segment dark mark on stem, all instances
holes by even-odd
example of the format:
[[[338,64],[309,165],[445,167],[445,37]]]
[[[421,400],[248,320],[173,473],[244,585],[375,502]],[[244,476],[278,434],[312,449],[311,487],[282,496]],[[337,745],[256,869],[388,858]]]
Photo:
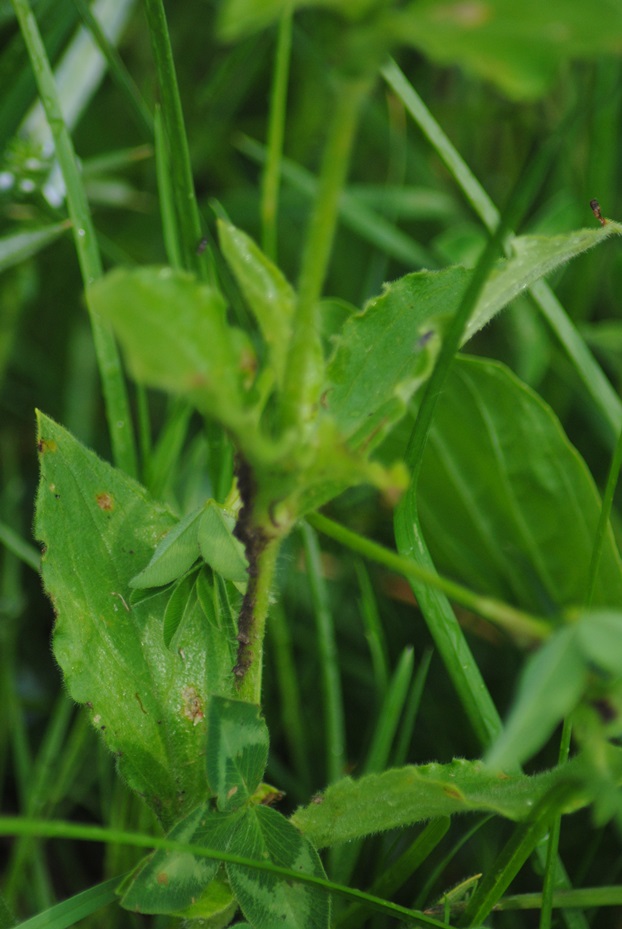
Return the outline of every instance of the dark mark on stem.
[[[251,647],[253,639],[256,599],[259,571],[259,561],[268,541],[262,530],[252,524],[253,506],[256,493],[256,486],[251,467],[239,454],[236,459],[235,470],[242,504],[234,531],[235,537],[244,545],[248,566],[247,570],[249,578],[246,592],[243,599],[238,619],[238,643],[237,660],[233,670],[239,686],[250,666],[252,659]]]
[[[606,225],[607,221],[602,215],[601,208],[598,200],[593,198],[590,202],[590,207],[596,218],[602,226]]]

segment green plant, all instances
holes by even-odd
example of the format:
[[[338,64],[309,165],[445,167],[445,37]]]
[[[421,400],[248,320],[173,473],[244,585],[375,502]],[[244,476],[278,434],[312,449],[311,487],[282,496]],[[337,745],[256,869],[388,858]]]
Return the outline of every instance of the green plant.
[[[609,519],[620,460],[620,402],[542,278],[622,230],[614,220],[565,234],[515,236],[510,230],[536,198],[569,124],[525,166],[501,217],[388,55],[403,42],[492,78],[508,94],[526,99],[542,93],[560,62],[617,48],[622,20],[614,3],[601,30],[580,4],[529,4],[525,34],[514,34],[517,13],[503,0],[483,4],[334,2],[320,19],[334,84],[315,202],[294,288],[276,263],[276,213],[293,8],[312,4],[225,1],[219,12],[220,37],[237,42],[278,21],[280,31],[262,200],[264,250],[217,206],[217,240],[204,244],[166,18],[161,0],[145,0],[159,87],[153,134],[168,265],[117,268],[104,275],[90,208],[43,44],[27,0],[13,0],[56,146],[95,342],[115,465],[109,465],[44,413],[38,413],[39,484],[35,533],[44,546],[43,580],[55,608],[54,653],[72,699],[85,707],[125,782],[151,811],[150,834],[0,819],[0,832],[97,839],[155,849],[120,880],[93,890],[86,911],[115,895],[126,910],[227,926],[239,909],[252,927],[356,925],[364,905],[417,925],[482,925],[528,858],[539,853],[544,874],[540,925],[549,925],[556,892],[569,885],[556,851],[561,816],[590,805],[596,823],[622,823],[620,725],[622,567]],[[458,264],[399,276],[360,309],[322,299],[359,119],[379,73],[432,142],[491,233],[471,268]],[[409,765],[397,731],[425,680],[413,676],[412,650],[404,649],[392,676],[366,572],[358,562],[383,718],[359,777],[346,778],[336,652],[315,531],[408,579],[449,677],[484,752],[484,760]],[[277,561],[300,526],[318,626],[328,708],[329,787],[288,816],[269,807],[280,791],[265,782],[270,740],[264,716],[264,646],[271,607],[286,651],[286,618],[279,619]],[[614,453],[603,504],[592,477],[550,406],[498,361],[456,353],[528,287],[550,322],[597,410]],[[435,849],[453,813],[484,811],[518,824],[473,891],[445,894],[432,913],[386,900]],[[505,729],[450,601],[482,616],[528,654]],[[397,554],[316,513],[340,495],[370,485],[395,507]],[[209,425],[200,460],[209,476],[209,491],[179,516],[167,495],[194,409]],[[348,887],[364,838],[432,820],[366,895]],[[543,773],[524,775],[522,768],[566,721],[559,763]],[[116,340],[138,389],[142,482]],[[57,222],[8,244],[10,261],[41,248],[67,228]],[[151,445],[146,387],[172,395],[158,444]],[[350,898],[351,907],[331,914],[330,892]],[[563,44],[546,39],[558,19],[566,30]],[[128,86],[123,67],[101,34],[98,39]],[[288,733],[293,753],[305,754],[302,733]],[[360,203],[349,214],[371,226]],[[317,849],[328,848],[329,881]],[[577,751],[568,761],[571,722]]]

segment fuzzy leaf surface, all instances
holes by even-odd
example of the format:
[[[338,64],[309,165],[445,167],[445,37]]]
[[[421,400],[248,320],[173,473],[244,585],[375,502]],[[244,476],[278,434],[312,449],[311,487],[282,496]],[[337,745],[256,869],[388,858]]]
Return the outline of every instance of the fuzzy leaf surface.
[[[290,929],[328,929],[330,918],[330,904],[328,895],[320,889],[312,886],[288,881],[274,875],[238,865],[227,864],[227,872],[232,888],[246,918],[255,929],[273,929],[277,926],[286,926]],[[244,819],[232,837],[228,850],[235,854],[289,868],[293,870],[324,877],[324,872],[319,856],[307,838],[279,813],[266,806],[246,807]]]
[[[491,812],[515,821],[526,819],[539,800],[563,778],[577,783],[577,794],[567,806],[568,811],[583,805],[587,794],[581,785],[584,775],[578,760],[558,769],[531,776],[521,774],[505,775],[486,767],[483,762],[457,759],[448,764],[432,764],[391,769],[379,774],[367,775],[357,780],[346,778],[332,785],[314,802],[296,811],[290,820],[319,848],[353,840],[390,829],[403,827],[432,818],[468,812]],[[620,776],[619,750],[615,750],[617,771]]]
[[[207,711],[208,740],[207,745],[207,776],[211,791],[215,794],[218,809],[223,812],[234,810],[250,799],[260,783],[266,768],[269,744],[269,736],[266,724],[257,705],[250,703],[213,696],[209,701]]]
[[[72,699],[87,706],[93,723],[117,758],[119,771],[129,784],[152,807],[165,825],[170,825],[206,798],[204,765],[206,745],[205,705],[209,693],[232,694],[234,690],[231,669],[234,659],[231,642],[208,622],[198,602],[186,618],[175,653],[166,648],[163,638],[163,615],[168,595],[166,591],[130,606],[130,581],[138,566],[146,563],[175,520],[167,508],[155,502],[141,486],[97,457],[54,421],[38,413],[41,477],[37,500],[35,533],[44,544],[43,581],[57,613],[52,646]]]
[[[596,226],[554,236],[517,236],[512,239],[513,256],[498,262],[483,290],[465,332],[464,342],[484,326],[507,304],[537,280],[606,240],[608,237],[622,234],[622,225],[609,220],[605,226]]]
[[[592,551],[601,505],[599,495],[585,463],[568,440],[555,414],[536,394],[500,363],[462,356],[455,361],[438,404],[423,460],[418,490],[419,514],[427,543],[436,566],[475,588],[535,613],[556,615],[562,607],[583,604]],[[622,601],[622,565],[610,527],[604,542],[593,600],[594,606],[612,606]]]

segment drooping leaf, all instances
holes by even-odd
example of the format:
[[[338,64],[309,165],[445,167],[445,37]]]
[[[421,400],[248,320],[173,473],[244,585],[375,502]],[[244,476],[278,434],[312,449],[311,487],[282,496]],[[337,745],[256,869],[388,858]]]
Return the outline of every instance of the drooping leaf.
[[[253,351],[245,334],[228,323],[224,299],[218,291],[187,273],[167,268],[143,268],[113,270],[89,288],[89,300],[93,308],[101,317],[110,321],[121,344],[134,377],[141,383],[187,397],[201,411],[212,415],[232,430],[244,428],[249,422],[246,415],[248,382],[254,366]]]
[[[189,570],[199,557],[200,552],[198,538],[199,522],[204,510],[201,506],[178,522],[166,535],[158,545],[148,565],[130,581],[130,587],[139,589],[163,586],[178,579]]]
[[[487,762],[494,768],[512,769],[527,759],[543,746],[556,727],[576,706],[585,687],[587,676],[587,668],[579,646],[576,627],[566,627],[557,632],[532,656],[528,659],[521,675],[517,694],[512,706],[506,726],[498,740],[494,743],[487,755]]]
[[[193,855],[191,851],[158,850],[146,858],[133,873],[123,880],[117,891],[121,896],[121,905],[128,909],[142,914],[168,914],[180,916],[207,916],[214,912],[214,887],[210,893],[208,889],[216,876],[219,866],[218,860]],[[194,810],[171,830],[167,838],[178,842],[205,846],[218,850],[225,850],[235,829],[239,826],[240,816],[215,813],[203,805]],[[227,910],[230,906],[231,896],[222,895],[222,885],[218,882],[220,886],[216,890],[218,900]]]
[[[616,0],[601,0],[596,18],[592,7],[579,0],[523,0],[518,4],[510,0],[412,0],[394,20],[395,41],[412,43],[426,55],[443,64],[461,66],[470,72],[493,82],[510,97],[517,99],[532,99],[544,94],[561,66],[574,58],[599,58],[604,54],[618,54],[622,40],[622,10]]]
[[[209,500],[206,504],[200,520],[198,531],[198,542],[202,557],[211,568],[226,579],[238,584],[243,584],[248,580],[247,571],[247,563],[244,553],[243,545],[234,537],[233,532],[236,519],[214,500]]]
[[[419,512],[425,537],[436,565],[477,589],[537,613],[557,613],[564,607],[583,604],[593,544],[601,506],[599,496],[585,463],[570,444],[552,410],[501,363],[465,357],[456,360],[438,404],[423,460],[418,489]],[[614,605],[622,600],[622,567],[613,535],[608,529],[600,560],[593,602],[598,606]]]
[[[161,539],[176,522],[170,511],[150,498],[141,486],[100,459],[49,418],[38,413],[41,478],[37,501],[36,534],[44,542],[43,581],[56,609],[53,648],[72,699],[87,706],[93,723],[117,758],[119,772],[168,826],[205,799],[207,789],[204,770],[206,743],[205,706],[209,693],[235,694],[231,643],[208,623],[199,605],[186,620],[175,652],[166,649],[162,631],[167,592],[130,606],[130,581],[138,566],[147,562]]]
[[[282,879],[274,875],[238,865],[227,864],[227,873],[233,890],[245,917],[255,929],[273,929],[277,926],[286,926],[290,929],[328,929],[330,918],[329,896],[319,888]],[[244,818],[229,843],[228,850],[235,854],[289,868],[295,871],[323,877],[324,871],[318,855],[308,839],[280,814],[271,808],[263,806],[246,807]]]
[[[298,828],[319,848],[353,840],[394,828],[400,828],[432,818],[460,813],[488,811],[516,821],[527,818],[540,798],[562,780],[577,784],[577,791],[566,807],[567,812],[577,808],[590,800],[591,794],[583,784],[584,772],[579,759],[563,767],[532,776],[520,774],[501,774],[478,761],[457,759],[448,764],[432,764],[391,769],[379,774],[367,775],[357,780],[346,778],[332,785],[306,807],[299,808],[291,818],[291,822]],[[616,748],[610,758],[618,779],[622,773],[620,750]]]
[[[218,809],[224,812],[236,809],[249,800],[261,782],[267,762],[269,739],[267,727],[257,705],[237,700],[226,699],[214,696],[209,700],[207,714],[208,741],[207,748],[207,776],[209,785],[216,798]]]
[[[269,349],[271,363],[277,384],[281,384],[285,367],[286,354],[290,344],[292,320],[295,304],[295,293],[281,272],[247,235],[229,223],[219,222],[219,242],[224,255],[259,325],[264,340]]]

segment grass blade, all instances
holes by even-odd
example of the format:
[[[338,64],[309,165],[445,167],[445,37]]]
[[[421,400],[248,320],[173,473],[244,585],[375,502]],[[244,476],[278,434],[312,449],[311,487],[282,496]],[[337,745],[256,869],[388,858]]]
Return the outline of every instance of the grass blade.
[[[105,906],[118,900],[115,890],[124,875],[120,875],[92,887],[54,906],[19,924],[15,929],[67,929]]]
[[[164,128],[166,133],[179,231],[179,243],[185,269],[196,272],[202,278],[207,277],[205,260],[196,252],[202,236],[202,230],[194,186],[187,138],[173,55],[165,12],[162,0],[146,0],[145,6],[158,78]]]
[[[325,755],[327,759],[327,783],[332,783],[342,777],[346,762],[344,710],[334,625],[325,583],[322,574],[319,545],[315,534],[309,525],[303,524],[301,529],[308,575],[315,615],[320,665],[322,669],[326,740]]]
[[[39,93],[54,140],[56,153],[66,187],[68,211],[73,225],[74,242],[84,283],[87,287],[102,274],[101,259],[89,208],[70,135],[65,124],[53,75],[36,21],[27,0],[12,0],[13,5],[28,51],[37,82]],[[106,404],[106,410],[115,463],[133,477],[138,472],[128,399],[118,350],[109,325],[103,323],[89,308],[92,330]]]

